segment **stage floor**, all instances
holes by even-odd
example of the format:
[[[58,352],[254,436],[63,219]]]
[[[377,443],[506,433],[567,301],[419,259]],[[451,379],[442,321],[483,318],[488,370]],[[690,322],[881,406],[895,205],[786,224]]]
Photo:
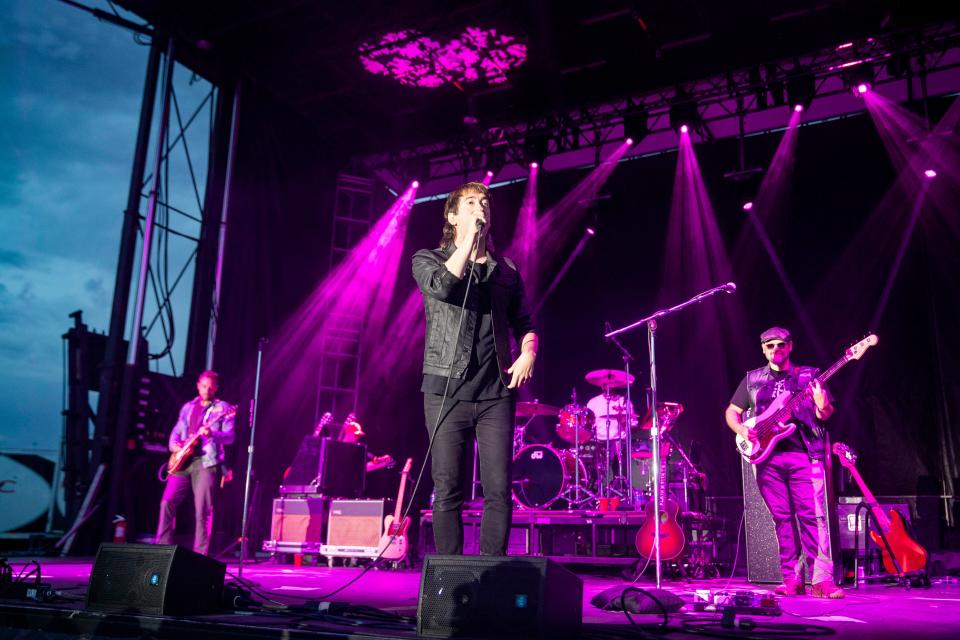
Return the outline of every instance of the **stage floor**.
[[[184,637],[184,633],[218,637],[356,637],[415,638],[415,623],[420,571],[375,569],[332,597],[326,595],[349,582],[362,571],[358,568],[272,564],[245,565],[242,574],[261,594],[254,599],[276,608],[321,599],[367,606],[410,618],[404,621],[376,625],[340,624],[298,612],[242,612],[180,618],[104,614],[84,611],[84,600],[93,560],[36,558],[42,568],[43,581],[51,583],[62,595],[56,602],[41,604],[31,600],[0,600],[0,637],[51,637],[81,634],[91,637]],[[933,587],[908,589],[874,583],[858,590],[848,589],[845,600],[829,601],[806,596],[780,599],[783,614],[777,617],[747,616],[759,625],[754,634],[769,637],[801,637],[807,635],[798,624],[830,628],[840,638],[956,638],[960,633],[960,587],[954,577],[951,581],[934,581]],[[584,581],[583,637],[637,636],[623,613],[605,612],[589,604],[592,597],[606,588],[631,585],[619,575],[608,570],[604,574],[590,573],[583,567],[571,567]],[[762,589],[737,578],[690,581],[663,581],[663,586],[689,603],[681,611],[669,616],[669,631],[661,637],[683,637],[691,632],[681,626],[702,622],[719,625],[719,615],[692,612],[695,589]],[[633,616],[638,624],[655,625],[662,620],[661,616]],[[721,630],[718,626],[710,629],[737,636],[750,635],[740,629]],[[653,581],[644,575],[635,585],[651,589]],[[10,562],[16,573],[27,561],[18,557]],[[228,582],[238,574],[238,566],[228,565]]]

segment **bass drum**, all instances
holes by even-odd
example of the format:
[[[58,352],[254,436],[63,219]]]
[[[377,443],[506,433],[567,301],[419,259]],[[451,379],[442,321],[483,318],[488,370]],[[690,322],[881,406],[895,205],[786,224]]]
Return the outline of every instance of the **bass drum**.
[[[547,509],[563,495],[565,489],[573,483],[575,472],[575,459],[572,452],[564,451],[559,452],[546,445],[534,444],[522,448],[514,458],[512,475],[514,496],[521,505],[529,509]],[[581,486],[587,485],[587,473],[582,458],[579,463]]]

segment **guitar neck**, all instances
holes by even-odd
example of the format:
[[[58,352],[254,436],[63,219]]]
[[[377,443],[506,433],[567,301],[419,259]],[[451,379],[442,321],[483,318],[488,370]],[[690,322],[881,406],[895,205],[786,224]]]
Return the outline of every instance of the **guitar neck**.
[[[406,484],[408,475],[406,471],[401,474],[401,478],[397,501],[395,508],[394,519],[395,522],[399,521],[401,514],[402,506],[404,498]]]
[[[778,421],[783,419],[792,413],[806,397],[803,393],[798,392],[781,408],[776,417]],[[814,379],[817,383],[822,385],[846,364],[851,360],[846,355],[842,357],[831,366]]]
[[[881,529],[886,533],[890,527],[890,521],[887,515],[879,508],[879,504],[874,496],[866,484],[856,467],[852,465],[846,465],[864,496],[864,501],[871,507],[874,517]]]

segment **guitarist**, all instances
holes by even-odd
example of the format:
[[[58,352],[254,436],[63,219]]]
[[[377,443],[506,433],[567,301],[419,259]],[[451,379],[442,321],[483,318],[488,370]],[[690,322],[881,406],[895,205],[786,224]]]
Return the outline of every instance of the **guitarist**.
[[[178,453],[195,434],[200,433],[200,439],[181,469],[169,475],[161,502],[158,530],[156,538],[156,544],[172,544],[175,526],[176,511],[192,487],[195,515],[194,552],[207,555],[213,525],[215,488],[218,483],[219,469],[225,458],[224,447],[234,441],[234,419],[231,405],[215,398],[219,385],[219,374],[210,370],[202,372],[197,381],[198,396],[183,405],[169,439],[170,453]],[[216,416],[230,412],[228,417],[220,418]]]
[[[808,398],[794,412],[791,420],[797,427],[793,433],[779,442],[766,460],[757,465],[756,476],[758,488],[774,519],[780,551],[780,560],[783,583],[774,589],[776,594],[788,596],[805,594],[801,549],[813,561],[812,596],[833,599],[844,598],[844,591],[834,583],[832,559],[830,555],[827,521],[821,507],[825,493],[823,466],[825,439],[824,423],[834,411],[829,392],[816,381],[817,368],[793,365],[790,358],[793,345],[790,331],[774,326],[761,334],[761,347],[769,365],[748,372],[735,392],[725,413],[726,424],[739,436],[756,441],[758,436],[742,424],[747,409],[753,415],[759,415],[783,393],[807,394]]]

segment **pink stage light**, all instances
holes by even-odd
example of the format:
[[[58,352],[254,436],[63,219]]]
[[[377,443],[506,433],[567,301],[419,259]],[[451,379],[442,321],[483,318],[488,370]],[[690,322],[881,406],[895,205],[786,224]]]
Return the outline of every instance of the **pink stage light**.
[[[491,179],[494,175],[494,172],[489,170],[486,173],[487,177],[491,177]]]
[[[533,169],[537,169],[539,166],[540,165],[536,162],[531,162],[529,166]]]
[[[592,227],[587,227],[586,229],[586,233],[591,236],[594,236],[596,232],[595,229],[591,228]]]
[[[688,125],[684,124],[680,126],[680,133],[682,134],[686,134],[690,131]]]
[[[855,95],[861,96],[867,93],[871,90],[871,85],[867,83],[859,83],[856,88]]]
[[[752,201],[748,201],[743,204],[742,207],[744,211],[749,211],[753,209],[754,204]]]
[[[634,144],[634,140],[633,139],[628,137],[625,141],[628,146],[632,146]]]
[[[507,73],[522,65],[527,59],[527,47],[514,36],[498,33],[496,29],[466,27],[460,34],[445,42],[441,42],[416,30],[410,29],[386,34],[378,40],[364,43],[359,49],[359,57],[364,68],[372,74],[386,76],[406,85],[433,88],[445,85],[483,80],[493,85],[507,81]]]
[[[794,107],[794,111],[798,113],[802,112],[804,110],[804,106],[801,104],[796,104]]]
[[[928,169],[924,171],[924,175],[929,179],[933,179],[937,176],[937,172],[932,169]]]
[[[411,184],[411,185],[414,189],[419,188],[420,184],[418,180],[414,180]]]

